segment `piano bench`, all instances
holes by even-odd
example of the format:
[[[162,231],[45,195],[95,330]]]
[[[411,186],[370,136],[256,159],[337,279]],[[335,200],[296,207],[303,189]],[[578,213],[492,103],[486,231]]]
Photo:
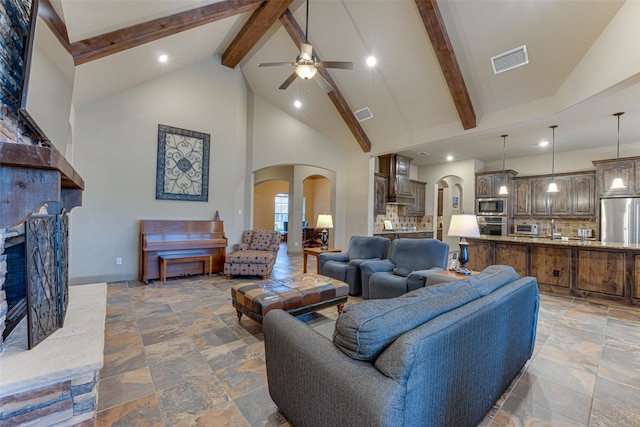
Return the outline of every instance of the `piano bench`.
[[[203,267],[205,274],[207,270],[210,278],[212,275],[213,255],[202,252],[197,253],[187,254],[171,254],[165,255],[159,254],[158,256],[160,263],[160,270],[161,280],[164,285],[166,282],[166,273],[167,265],[171,263],[203,262]]]

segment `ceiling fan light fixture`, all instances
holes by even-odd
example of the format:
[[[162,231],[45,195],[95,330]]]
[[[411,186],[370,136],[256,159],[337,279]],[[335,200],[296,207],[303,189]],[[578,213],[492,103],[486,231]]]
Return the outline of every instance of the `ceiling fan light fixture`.
[[[312,78],[316,75],[317,71],[317,70],[313,65],[307,64],[300,64],[296,66],[295,71],[298,76],[304,80],[308,80]]]

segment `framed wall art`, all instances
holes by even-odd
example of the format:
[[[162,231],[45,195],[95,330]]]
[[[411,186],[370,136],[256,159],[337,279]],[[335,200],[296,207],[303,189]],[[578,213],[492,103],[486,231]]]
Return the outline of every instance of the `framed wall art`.
[[[161,200],[208,201],[210,135],[203,133],[158,124],[158,140],[156,186],[156,199]]]

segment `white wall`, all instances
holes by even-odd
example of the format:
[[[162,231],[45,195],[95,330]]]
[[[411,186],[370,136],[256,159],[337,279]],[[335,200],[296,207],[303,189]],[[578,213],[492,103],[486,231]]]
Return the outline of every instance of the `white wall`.
[[[293,190],[290,195],[294,201],[300,198],[300,206],[294,209],[289,225],[289,245],[295,245],[296,236],[301,236],[301,226],[295,218],[301,218],[301,203],[302,189],[296,194],[297,182],[315,174],[327,177],[332,183],[332,202],[331,210],[334,215],[334,227],[332,235],[335,240],[335,247],[345,249],[352,235],[365,235],[369,225],[367,221],[372,215],[372,205],[369,201],[369,155],[361,150],[355,140],[334,142],[301,122],[255,95],[249,103],[253,110],[248,113],[253,118],[249,132],[253,139],[250,144],[253,148],[251,155],[253,162],[251,167],[253,171],[276,165],[296,165]],[[329,171],[336,175],[334,179],[325,171]],[[303,165],[315,166],[311,168],[304,168]]]
[[[98,280],[119,280],[138,277],[139,225],[140,219],[212,219],[215,211],[219,211],[230,244],[238,240],[245,220],[239,210],[248,215],[245,204],[247,92],[240,70],[221,66],[218,60],[211,58],[75,110],[76,129],[74,140],[74,167],[86,182],[82,205],[72,210],[70,230],[70,275],[72,283],[86,283]],[[210,134],[209,202],[191,202],[155,200],[155,188],[158,123]],[[115,265],[117,256],[123,257],[123,265]]]
[[[585,170],[595,170],[592,160],[616,159],[616,141],[612,141],[607,144],[597,148],[566,152],[555,153],[554,168],[556,173],[584,171]],[[518,176],[539,175],[550,174],[552,161],[550,152],[537,156],[535,156],[507,159],[505,165],[506,169],[511,169],[518,172]],[[620,157],[626,157],[637,156],[640,152],[640,143],[620,144]],[[484,163],[484,171],[502,170],[502,160]]]

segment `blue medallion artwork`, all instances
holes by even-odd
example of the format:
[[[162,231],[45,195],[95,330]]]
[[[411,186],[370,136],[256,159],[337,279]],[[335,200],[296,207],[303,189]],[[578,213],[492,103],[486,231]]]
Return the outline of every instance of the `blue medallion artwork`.
[[[156,188],[156,199],[164,200],[208,201],[210,135],[203,133],[158,124],[158,142]]]

